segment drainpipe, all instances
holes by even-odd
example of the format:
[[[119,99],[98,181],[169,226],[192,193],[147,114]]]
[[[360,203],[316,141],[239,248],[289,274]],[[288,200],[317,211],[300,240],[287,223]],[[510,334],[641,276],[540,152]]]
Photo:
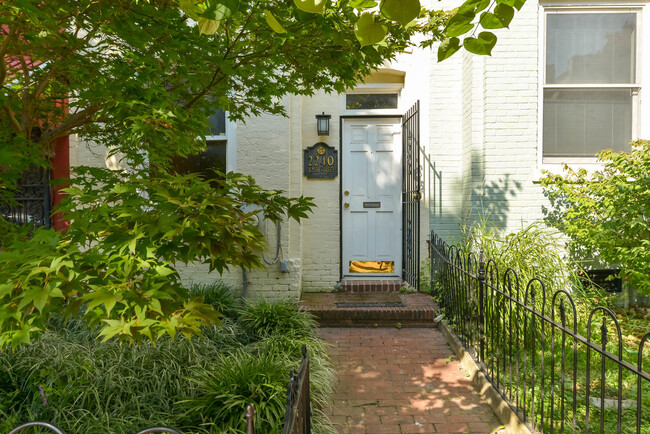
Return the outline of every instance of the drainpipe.
[[[247,277],[247,272],[245,268],[243,266],[242,268],[242,294],[241,292],[242,299],[245,299],[247,294],[247,288],[248,284]]]

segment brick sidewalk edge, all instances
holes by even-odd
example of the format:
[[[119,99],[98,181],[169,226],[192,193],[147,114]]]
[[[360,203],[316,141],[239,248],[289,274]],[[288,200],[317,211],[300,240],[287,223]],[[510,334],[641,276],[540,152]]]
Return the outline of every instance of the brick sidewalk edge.
[[[453,351],[460,361],[462,366],[469,372],[472,385],[487,401],[490,406],[508,432],[531,434],[530,430],[521,420],[515,412],[503,398],[480,370],[473,358],[466,352],[456,335],[446,323],[445,321],[441,321],[438,328],[443,332]]]

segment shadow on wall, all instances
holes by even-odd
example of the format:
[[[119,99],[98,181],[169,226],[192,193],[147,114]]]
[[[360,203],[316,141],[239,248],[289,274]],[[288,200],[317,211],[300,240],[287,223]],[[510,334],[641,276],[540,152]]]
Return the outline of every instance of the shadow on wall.
[[[430,228],[438,233],[444,238],[454,238],[460,235],[460,225],[470,226],[474,225],[482,219],[490,218],[491,226],[501,231],[506,231],[512,202],[523,188],[522,183],[512,179],[512,175],[506,173],[494,180],[486,181],[485,176],[484,163],[478,154],[473,152],[468,170],[463,171],[462,177],[446,181],[443,173],[429,157],[424,157],[425,185],[426,193],[430,199],[428,205]]]

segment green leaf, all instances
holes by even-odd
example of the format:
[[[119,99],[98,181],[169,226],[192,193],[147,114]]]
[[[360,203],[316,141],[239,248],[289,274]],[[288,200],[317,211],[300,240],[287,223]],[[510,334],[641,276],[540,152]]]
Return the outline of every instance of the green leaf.
[[[442,61],[450,57],[460,49],[460,42],[459,38],[454,37],[452,38],[448,38],[443,41],[440,45],[438,51],[438,62]]]
[[[40,330],[37,328],[32,326],[26,323],[22,327],[21,329],[15,331],[11,339],[12,348],[16,348],[19,344],[30,344],[31,340],[31,333]]]
[[[279,34],[286,33],[286,31],[283,27],[278,21],[271,11],[267,10],[264,10],[266,22],[272,30]]]
[[[515,7],[517,10],[521,10],[526,1],[527,0],[497,0],[497,4],[501,4]]]
[[[161,314],[159,315],[164,315],[161,305],[160,300],[154,298],[149,301],[149,309],[154,312]]]
[[[201,17],[217,21],[221,21],[230,17],[234,15],[238,11],[240,4],[239,0],[217,0],[213,2],[210,2],[209,6],[205,12],[201,14],[200,13]]]
[[[87,309],[89,311],[98,306],[104,304],[106,311],[107,316],[109,316],[116,303],[122,300],[121,294],[115,294],[108,292],[94,292],[96,293],[91,293],[85,296],[85,298],[91,300],[88,304]]]
[[[0,284],[0,299],[5,296],[11,293],[13,289],[13,285],[11,284]]]
[[[490,5],[491,1],[492,0],[473,0],[476,2],[476,6],[475,11],[477,13],[484,10],[485,9]]]
[[[43,310],[49,298],[49,294],[47,290],[42,290],[34,294],[33,301],[33,303],[37,310],[42,313]]]
[[[105,338],[101,342],[105,342],[115,335],[122,333],[128,333],[129,329],[128,324],[122,319],[117,320],[105,320],[106,326],[103,327],[99,334]]]
[[[490,55],[492,50],[496,44],[498,38],[493,33],[489,32],[481,32],[478,36],[478,38],[469,37],[464,39],[463,44],[466,50],[474,54],[483,55]]]
[[[218,29],[221,21],[217,21],[200,17],[199,16],[198,20],[198,25],[199,33],[209,35],[215,34]]]
[[[189,17],[197,21],[198,21],[199,17],[199,13],[201,12],[200,7],[199,9],[193,0],[179,0],[179,6],[182,11]]]
[[[378,3],[376,1],[370,0],[353,0],[349,2],[349,6],[361,10],[375,7]]]
[[[314,13],[323,14],[327,4],[327,0],[294,0],[295,5],[301,10],[307,12]]]
[[[485,29],[499,29],[505,27],[501,21],[497,16],[490,12],[482,12],[479,24]]]
[[[449,37],[456,37],[464,34],[473,29],[474,29],[475,25],[471,23],[475,17],[475,13],[470,11],[465,13],[458,13],[451,18],[447,24],[445,30],[445,34]]]
[[[487,8],[490,4],[492,0],[469,0],[464,3],[457,9],[456,14],[465,14],[471,12],[475,14]]]
[[[499,20],[503,26],[507,28],[512,20],[514,16],[514,7],[504,4],[498,4],[494,10],[494,14]]]
[[[356,21],[354,28],[355,34],[362,47],[364,46],[376,44],[384,40],[387,33],[387,27],[380,23],[375,22],[375,16],[370,13],[365,13]]]
[[[162,265],[158,265],[154,267],[154,271],[160,276],[164,277],[169,275],[175,273],[175,270],[169,267]]]
[[[380,11],[383,16],[393,21],[397,21],[403,25],[406,25],[410,22],[418,17],[421,9],[419,0],[382,0],[380,4]]]

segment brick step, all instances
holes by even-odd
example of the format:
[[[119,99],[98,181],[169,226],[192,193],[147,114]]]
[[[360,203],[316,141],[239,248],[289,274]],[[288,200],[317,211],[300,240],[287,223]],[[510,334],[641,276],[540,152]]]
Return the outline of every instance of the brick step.
[[[343,292],[357,293],[380,292],[389,292],[396,293],[400,292],[405,283],[400,279],[363,280],[355,279],[342,279],[340,283],[340,291]]]
[[[421,293],[402,294],[390,293],[353,293],[339,292],[337,293],[304,293],[301,298],[301,308],[313,314],[317,319],[321,327],[419,327],[436,328],[437,324],[433,321],[439,309],[431,297]]]

